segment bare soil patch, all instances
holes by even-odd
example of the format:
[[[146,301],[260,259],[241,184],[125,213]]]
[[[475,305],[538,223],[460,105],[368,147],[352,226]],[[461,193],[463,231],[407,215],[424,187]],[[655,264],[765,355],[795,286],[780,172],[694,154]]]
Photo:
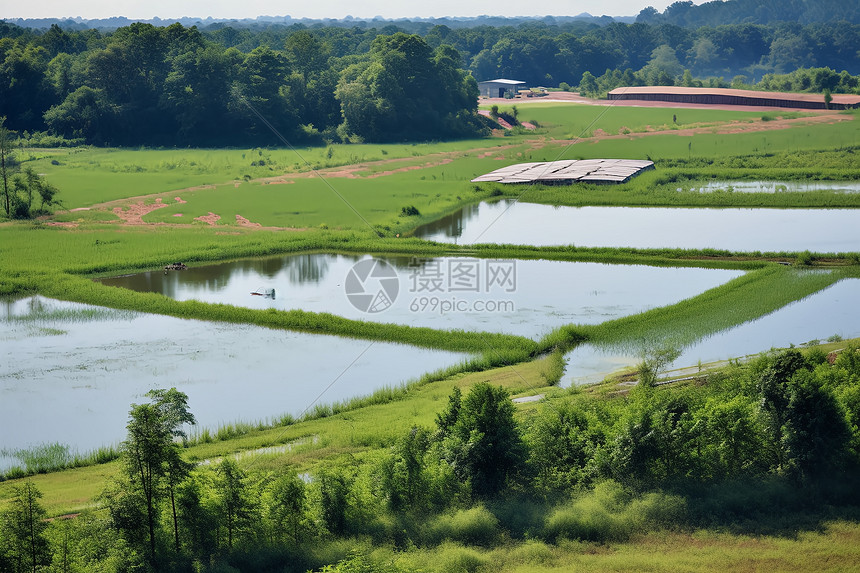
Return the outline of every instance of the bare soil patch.
[[[145,224],[142,217],[154,211],[167,206],[160,197],[150,204],[145,204],[143,200],[128,206],[127,210],[120,207],[114,207],[112,211],[117,215],[124,224],[133,225],[141,225]]]
[[[221,216],[216,214],[212,212],[209,212],[208,215],[196,217],[195,216],[194,220],[203,222],[213,227],[221,218]]]
[[[246,218],[238,214],[235,216],[238,225],[242,227],[256,228],[260,228],[263,226],[259,223],[252,222]]]

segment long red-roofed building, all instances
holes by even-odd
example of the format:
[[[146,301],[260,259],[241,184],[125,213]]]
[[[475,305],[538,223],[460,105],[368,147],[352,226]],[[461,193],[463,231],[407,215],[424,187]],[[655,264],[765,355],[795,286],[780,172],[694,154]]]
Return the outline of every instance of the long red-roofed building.
[[[754,106],[799,109],[828,109],[825,103],[823,94],[805,93],[788,93],[719,88],[703,88],[672,86],[645,86],[643,87],[621,87],[608,92],[608,100],[619,100],[659,101],[689,104]],[[828,108],[840,110],[860,107],[860,95],[842,94],[833,94]]]

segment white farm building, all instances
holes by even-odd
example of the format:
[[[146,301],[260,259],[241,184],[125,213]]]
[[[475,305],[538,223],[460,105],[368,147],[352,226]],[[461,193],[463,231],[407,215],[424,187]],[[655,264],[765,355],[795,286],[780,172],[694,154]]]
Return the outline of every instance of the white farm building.
[[[493,80],[478,82],[479,91],[481,97],[503,98],[507,92],[512,96],[516,95],[518,90],[525,89],[526,83],[522,81],[502,79]]]

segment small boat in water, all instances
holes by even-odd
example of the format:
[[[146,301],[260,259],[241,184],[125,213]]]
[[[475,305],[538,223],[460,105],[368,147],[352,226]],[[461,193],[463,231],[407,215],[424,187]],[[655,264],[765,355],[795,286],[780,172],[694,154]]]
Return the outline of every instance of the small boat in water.
[[[256,296],[261,296],[274,299],[275,297],[275,288],[263,288],[261,287],[254,291],[249,294]]]

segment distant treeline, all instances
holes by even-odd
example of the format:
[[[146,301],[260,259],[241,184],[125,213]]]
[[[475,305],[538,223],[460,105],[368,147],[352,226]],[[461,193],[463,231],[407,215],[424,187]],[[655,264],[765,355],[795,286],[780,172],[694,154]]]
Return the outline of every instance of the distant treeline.
[[[599,24],[586,20],[565,21],[535,20],[515,26],[433,27],[412,35],[392,23],[380,28],[300,25],[253,28],[215,24],[202,29],[175,24],[165,27],[136,23],[109,33],[91,29],[70,31],[55,25],[43,32],[0,22],[0,99],[9,129],[85,139],[89,143],[124,145],[267,145],[281,142],[247,103],[290,141],[377,141],[439,139],[478,135],[484,127],[475,115],[476,81],[502,77],[550,87],[581,84],[585,73],[597,78],[613,72],[596,90],[623,80],[629,85],[687,83],[698,77],[709,85],[752,85],[766,79],[765,89],[856,91],[860,62],[860,25],[848,23],[758,25],[749,23],[687,29],[673,24]],[[830,68],[825,74],[784,81],[778,77],[804,68]]]
[[[84,138],[88,143],[119,145],[258,145],[281,144],[285,141],[425,140],[478,135],[485,126],[477,115],[477,83],[462,67],[460,55],[447,45],[434,48],[416,34],[361,34],[362,41],[343,50],[336,44],[305,31],[297,31],[283,38],[277,50],[265,43],[245,53],[199,31],[176,24],[161,29],[147,24],[135,24],[104,35],[94,30],[67,33],[55,25],[45,34],[23,33],[5,24],[0,27],[0,113],[8,117],[7,127],[21,132],[47,130],[67,138]],[[240,33],[226,27],[220,34]]]
[[[637,22],[650,23],[666,23],[685,27],[718,26],[724,24],[746,23],[765,24],[777,22],[797,22],[802,24],[845,21],[853,23],[860,23],[860,4],[841,0],[718,0],[695,5],[691,0],[675,2],[666,8],[662,14],[650,6],[642,10],[637,18]]]
[[[662,47],[655,50],[655,56],[645,67],[635,72],[629,69],[623,70],[608,70],[598,78],[589,72],[585,72],[578,87],[571,87],[563,83],[561,87],[565,89],[577,90],[584,96],[597,98],[606,96],[607,92],[620,87],[635,86],[652,86],[656,85],[673,86],[744,89],[777,92],[789,92],[793,93],[806,92],[823,94],[825,102],[828,95],[834,93],[857,93],[860,86],[860,76],[853,76],[846,71],[839,73],[829,68],[802,68],[787,74],[765,74],[759,82],[751,83],[746,75],[736,75],[730,82],[720,77],[711,77],[704,80],[695,79],[688,69],[684,71],[668,47]]]

